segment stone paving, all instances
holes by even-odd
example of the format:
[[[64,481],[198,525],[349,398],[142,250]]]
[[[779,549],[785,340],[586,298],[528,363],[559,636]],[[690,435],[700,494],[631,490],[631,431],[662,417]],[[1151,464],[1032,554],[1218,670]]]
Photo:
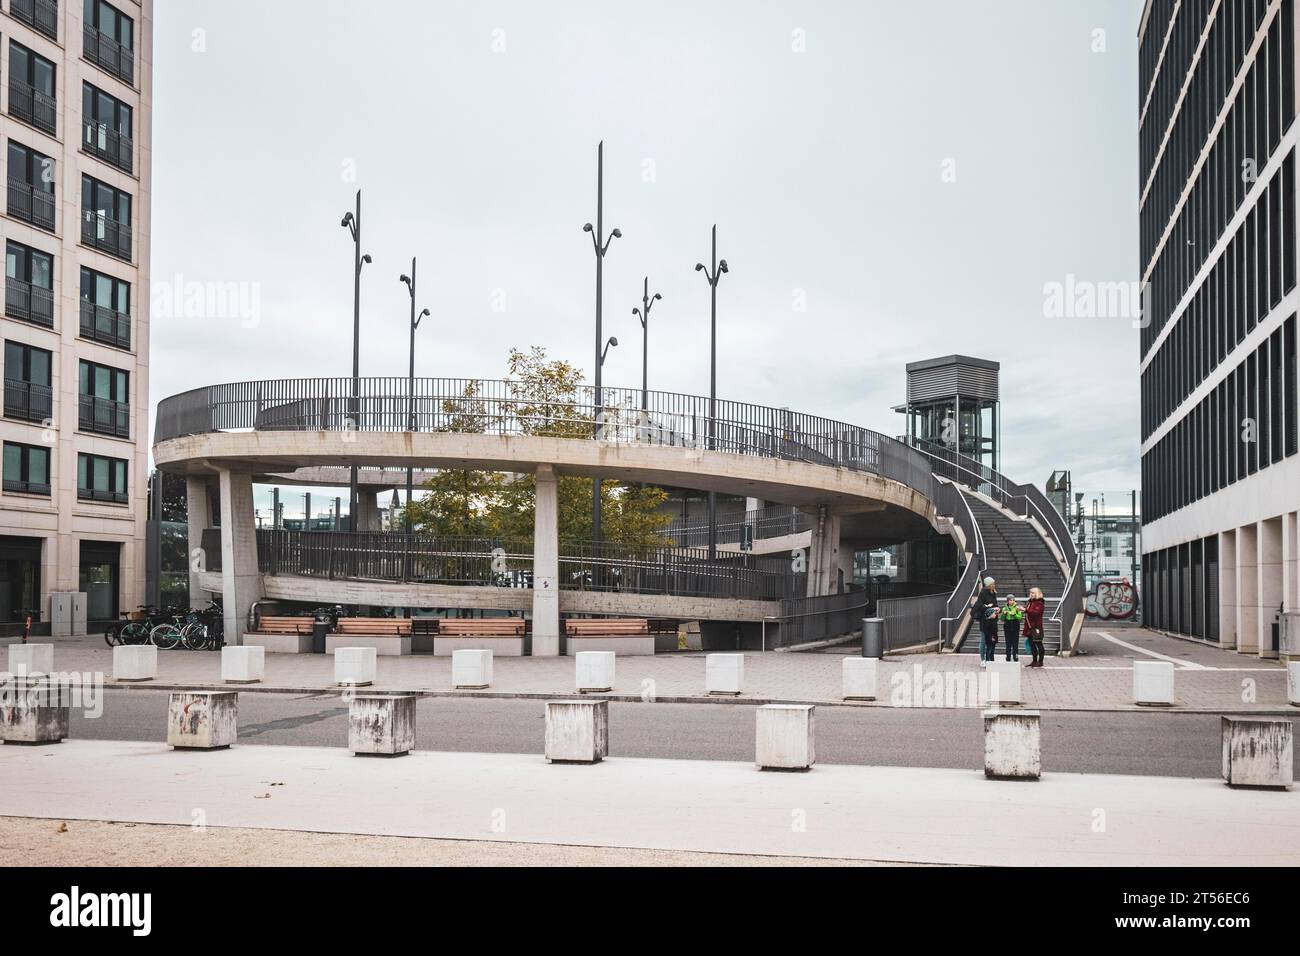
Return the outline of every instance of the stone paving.
[[[1160,635],[1134,627],[1086,629],[1081,645],[1086,653],[1070,658],[1049,658],[1044,669],[1022,669],[1022,697],[1024,706],[1058,710],[1147,710],[1131,703],[1133,660],[1170,658],[1176,662],[1176,710],[1249,712],[1260,711],[1300,712],[1287,706],[1285,668],[1278,663]],[[746,652],[744,702],[779,700],[855,706],[972,706],[971,702],[932,701],[918,690],[930,672],[978,672],[978,657],[961,654],[891,656],[881,663],[875,704],[841,701],[841,659],[856,652],[855,644],[802,653]],[[493,687],[486,691],[452,691],[450,680],[450,658],[416,655],[408,657],[379,657],[373,690],[464,695],[545,697],[575,694],[573,658],[495,658]],[[116,685],[111,679],[112,652],[100,638],[54,639],[56,671],[103,672],[107,686],[146,688],[217,686],[220,681],[220,658],[215,652],[159,651],[159,679],[145,684]],[[735,700],[707,697],[704,690],[705,653],[681,652],[650,657],[618,657],[612,698],[667,701]],[[259,685],[238,685],[239,691],[335,692],[332,657],[313,654],[295,655],[267,654],[265,681]]]

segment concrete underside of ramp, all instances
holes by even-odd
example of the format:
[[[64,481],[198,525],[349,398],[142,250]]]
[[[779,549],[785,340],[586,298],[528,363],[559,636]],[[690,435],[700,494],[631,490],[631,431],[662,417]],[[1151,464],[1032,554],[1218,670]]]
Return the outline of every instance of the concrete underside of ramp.
[[[465,586],[334,579],[289,575],[262,575],[263,589],[266,599],[314,603],[319,605],[348,604],[429,608],[448,608],[526,612],[533,608],[533,589]],[[710,621],[757,622],[779,614],[780,602],[615,592],[561,590],[559,598],[560,613],[568,613]],[[221,572],[203,572],[199,576],[202,589],[221,594]]]
[[[268,476],[283,476],[301,468],[321,468],[354,462],[361,466],[432,468],[460,468],[528,473],[549,464],[561,473],[719,492],[812,509],[825,505],[831,515],[871,515],[871,525],[889,526],[879,537],[896,541],[927,534],[936,522],[934,506],[923,494],[901,483],[866,472],[835,466],[741,454],[653,444],[625,444],[534,436],[499,436],[467,433],[244,431],[185,436],[155,444],[154,461],[165,471],[193,475],[212,474],[216,469],[253,474],[256,481]]]

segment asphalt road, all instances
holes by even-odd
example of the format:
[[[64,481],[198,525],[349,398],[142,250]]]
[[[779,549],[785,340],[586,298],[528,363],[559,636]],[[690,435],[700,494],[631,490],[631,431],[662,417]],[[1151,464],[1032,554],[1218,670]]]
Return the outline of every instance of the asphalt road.
[[[1043,764],[1046,771],[1132,774],[1208,778],[1220,775],[1220,723],[1217,715],[1164,712],[1118,713],[1044,712],[1042,718]],[[816,714],[816,756],[821,763],[979,769],[984,765],[980,710],[820,707]],[[746,761],[753,759],[754,707],[736,704],[610,703],[610,747],[612,756]],[[545,704],[539,700],[440,698],[422,698],[417,705],[417,746],[423,750],[542,754]],[[337,696],[246,693],[239,698],[239,737],[240,743],[309,746],[346,746],[348,709]],[[71,735],[80,739],[165,740],[167,694],[161,691],[106,691],[102,716],[92,719],[73,709]]]

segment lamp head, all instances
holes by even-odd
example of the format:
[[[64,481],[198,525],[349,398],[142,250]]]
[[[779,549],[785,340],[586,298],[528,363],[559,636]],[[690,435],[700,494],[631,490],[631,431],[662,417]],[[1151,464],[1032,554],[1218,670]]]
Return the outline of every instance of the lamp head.
[[[652,301],[657,301],[662,299],[662,298],[661,294],[657,293],[652,297]]]
[[[346,212],[341,221],[341,227],[348,228],[353,224],[354,218],[352,212]]]
[[[697,263],[695,266],[695,271],[703,271],[706,267],[701,263]]]
[[[363,254],[362,259],[363,264],[371,264],[372,262],[371,256],[368,254]]]
[[[608,341],[608,346],[617,347],[619,343],[617,337],[611,337]]]
[[[582,226],[583,231],[588,233],[592,232],[593,228],[592,224],[589,221]]]
[[[722,273],[728,273],[728,268],[727,261],[723,259],[719,261],[718,270]]]
[[[613,228],[611,235],[614,238],[621,238],[622,236],[621,230],[618,228]]]
[[[410,279],[407,275],[403,274],[399,278],[401,282],[405,284],[409,287],[411,283]]]

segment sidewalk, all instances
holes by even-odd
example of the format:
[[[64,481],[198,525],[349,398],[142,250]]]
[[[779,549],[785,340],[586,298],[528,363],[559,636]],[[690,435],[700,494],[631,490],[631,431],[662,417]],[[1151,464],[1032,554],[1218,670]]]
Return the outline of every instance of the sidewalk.
[[[6,816],[302,831],[802,857],[982,865],[1300,865],[1300,792],[1231,790],[1220,781],[1109,775],[1048,774],[1036,782],[988,781],[977,771],[819,765],[807,773],[763,773],[748,763],[611,758],[598,765],[550,765],[539,755],[427,752],[394,759],[355,758],[342,748],[257,746],[213,752],[172,751],[162,744],[70,740],[55,746],[0,747],[0,813]],[[0,845],[6,845],[7,822],[0,817]]]
[[[1049,658],[1044,668],[1022,670],[1023,704],[1045,710],[1148,710],[1131,704],[1133,659],[1175,660],[1177,711],[1273,712],[1300,715],[1300,711],[1287,707],[1285,670],[1280,664],[1162,636],[1136,628],[1089,629],[1081,641],[1086,653],[1072,658]],[[449,658],[416,655],[407,657],[378,657],[376,690],[438,695],[542,698],[574,694],[575,667],[573,658],[495,658],[493,687],[486,691],[452,691]],[[746,652],[744,702],[791,701],[841,705],[841,658],[858,653],[854,644],[811,653]],[[219,686],[220,656],[211,652],[159,651],[159,679],[139,685],[111,682],[112,652],[100,638],[54,639],[56,671],[103,672],[107,686],[149,689]],[[616,685],[610,699],[674,701],[721,700],[704,695],[704,653],[681,652],[650,657],[621,657],[617,660]],[[239,685],[240,692],[334,692],[333,659],[329,655],[266,655],[266,679],[261,685]],[[891,694],[898,692],[902,703],[914,704],[909,688],[918,672],[978,671],[978,657],[964,654],[893,656],[882,662],[878,680],[878,702],[845,706],[891,706]]]

